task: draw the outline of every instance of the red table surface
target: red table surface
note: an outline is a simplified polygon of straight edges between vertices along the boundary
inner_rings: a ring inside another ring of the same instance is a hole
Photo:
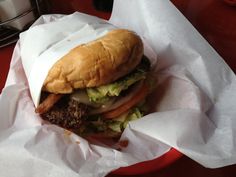
[[[184,156],[169,166],[161,170],[156,171],[149,174],[139,175],[135,175],[138,177],[171,177],[188,176],[197,177],[201,176],[208,177],[232,177],[236,176],[236,165],[233,165],[221,168],[215,169],[209,169],[202,166],[198,164],[189,158]],[[189,0],[172,0],[175,4],[190,21],[195,25],[199,25],[200,26],[195,26],[201,33],[214,47],[222,56],[226,56],[225,60],[234,71],[236,71],[236,59],[234,54],[230,53],[233,50],[230,50],[232,46],[224,45],[227,43],[219,43],[211,36],[209,36],[209,29],[204,28],[200,25],[191,21],[194,16],[188,16],[186,9],[184,9]],[[12,54],[15,45],[11,45],[0,49],[0,93],[4,86],[7,75]],[[108,13],[98,12],[91,8],[91,1],[87,1],[87,3],[83,3],[83,5],[76,5],[75,0],[71,0],[67,2],[73,2],[72,5],[78,10],[94,15],[104,18],[110,18]],[[56,2],[57,3],[57,7],[54,6],[54,12],[63,11],[66,13],[70,13],[74,10],[67,7],[72,4],[67,3],[60,7],[60,3],[63,4],[64,0],[60,0],[56,1],[55,0],[51,0],[52,4]],[[107,177],[122,177],[119,175],[109,174]],[[214,33],[216,31],[212,30],[210,32]],[[197,1],[193,0],[191,2],[195,1],[196,6]],[[77,0],[77,2],[81,2],[81,0]],[[214,8],[219,6],[213,6]],[[235,11],[233,15],[236,15]],[[235,18],[231,18],[232,21]],[[211,1],[213,0],[208,0],[208,2]],[[217,38],[221,38],[222,36]],[[233,0],[229,1],[232,2]]]

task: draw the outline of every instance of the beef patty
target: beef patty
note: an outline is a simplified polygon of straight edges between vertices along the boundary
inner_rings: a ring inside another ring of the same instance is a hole
[[[52,107],[50,111],[47,112],[42,114],[42,118],[45,120],[49,121],[50,123],[55,124],[67,129],[74,129],[79,128],[83,121],[82,118],[83,115],[85,115],[88,109],[86,105],[77,102],[72,99],[71,100],[68,96],[64,96]]]

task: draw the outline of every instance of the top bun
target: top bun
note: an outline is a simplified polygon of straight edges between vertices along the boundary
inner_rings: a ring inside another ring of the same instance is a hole
[[[134,32],[122,29],[117,29],[109,32],[102,37],[94,41],[84,44],[78,46],[73,49],[54,64],[52,68],[50,69],[46,79],[44,80],[43,90],[53,93],[60,93],[64,94],[73,92],[74,89],[90,87],[95,87],[113,82],[114,81],[129,73],[131,71],[140,63],[143,53],[143,46],[142,41],[139,36],[134,33]]]

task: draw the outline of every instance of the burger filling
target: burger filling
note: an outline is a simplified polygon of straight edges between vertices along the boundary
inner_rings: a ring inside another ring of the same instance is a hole
[[[64,96],[60,95],[46,93],[42,93],[41,105],[35,110],[41,115],[43,119],[75,132],[81,135],[85,135],[92,133],[107,132],[111,132],[119,134],[122,132],[127,125],[129,121],[135,120],[141,118],[146,112],[144,101],[148,91],[146,80],[148,71],[150,70],[150,63],[147,58],[143,57],[142,61],[136,68],[136,69],[124,77],[110,84],[100,86],[95,88],[79,89],[72,93]]]

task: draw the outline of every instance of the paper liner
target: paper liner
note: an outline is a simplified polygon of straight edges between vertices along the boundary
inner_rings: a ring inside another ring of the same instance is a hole
[[[57,61],[66,54],[72,49],[79,45],[92,41],[106,34],[110,30],[116,28],[104,20],[89,15],[81,14],[77,12],[71,15],[66,16],[62,16],[58,18],[49,18],[45,21],[46,17],[42,17],[35,22],[30,29],[25,32],[20,34],[21,56],[23,65],[28,81],[32,98],[35,105],[37,107],[39,103],[41,89],[44,81],[46,79],[48,72],[53,65]]]
[[[158,87],[152,94],[153,105],[156,111],[136,121],[131,122],[122,135],[122,140],[129,140],[128,146],[119,151],[109,147],[89,143],[80,137],[54,125],[43,125],[39,116],[34,113],[35,108],[30,96],[27,78],[31,89],[31,95],[37,83],[31,84],[36,64],[34,60],[40,55],[40,51],[49,51],[54,45],[42,49],[28,45],[28,50],[36,51],[23,55],[22,47],[25,48],[22,39],[26,40],[27,36],[22,35],[20,41],[15,48],[6,85],[0,97],[0,110],[1,114],[0,135],[0,176],[22,176],[26,177],[39,176],[86,176],[104,176],[113,170],[123,166],[127,166],[139,162],[156,158],[169,150],[170,146],[174,147],[186,155],[204,166],[212,168],[220,167],[236,163],[235,147],[236,141],[236,119],[235,101],[236,97],[236,80],[235,75],[222,59],[199,34],[192,26],[169,1],[155,0],[144,1],[140,0],[131,0],[127,1],[115,0],[110,23],[118,27],[133,30],[141,36],[145,43],[145,54],[150,57],[155,65],[156,74],[154,77],[158,78]],[[80,17],[85,20],[89,19],[101,21],[96,18],[76,13],[69,16],[52,15],[44,16],[36,22],[41,24],[59,20],[55,25],[59,24],[60,19]],[[27,58],[32,61],[24,65],[26,75],[25,77],[21,61]],[[38,97],[35,93],[34,100],[36,106]],[[59,25],[62,29],[68,27]],[[32,53],[38,53],[33,58]],[[31,38],[32,44],[35,38]],[[39,86],[43,85],[41,80]]]

